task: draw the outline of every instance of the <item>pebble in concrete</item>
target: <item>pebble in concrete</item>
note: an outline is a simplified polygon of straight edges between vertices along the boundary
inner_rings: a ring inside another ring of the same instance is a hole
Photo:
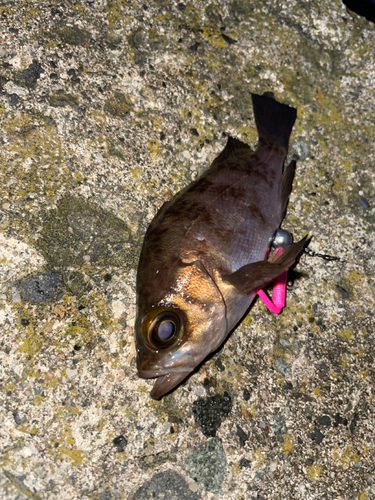
[[[60,280],[60,275],[55,272],[50,273],[40,273],[32,275],[23,280],[19,285],[21,297],[25,300],[35,303],[40,303],[54,300],[55,296]]]
[[[223,420],[230,414],[232,407],[232,399],[226,391],[223,395],[216,395],[212,397],[200,398],[194,402],[192,411],[196,422],[200,428],[203,434],[207,437],[214,437]]]
[[[213,493],[222,493],[221,486],[224,480],[227,468],[227,459],[220,438],[212,438],[203,445],[194,450],[190,456],[185,461],[185,468],[188,474],[203,488]]]
[[[160,500],[198,500],[198,495],[190,490],[188,484],[182,476],[176,472],[168,469],[167,471],[154,474],[152,478],[143,484],[129,500],[147,500],[151,499]]]

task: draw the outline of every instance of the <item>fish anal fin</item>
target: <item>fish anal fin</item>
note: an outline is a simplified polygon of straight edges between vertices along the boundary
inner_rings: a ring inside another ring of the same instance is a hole
[[[286,209],[290,194],[295,173],[296,165],[296,159],[293,159],[284,171],[282,178],[282,215],[284,215]]]

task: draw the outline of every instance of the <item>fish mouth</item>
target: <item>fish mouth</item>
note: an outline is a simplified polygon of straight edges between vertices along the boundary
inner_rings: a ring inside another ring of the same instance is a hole
[[[168,371],[142,370],[138,372],[138,376],[145,379],[154,378],[158,378],[155,382],[154,386],[149,395],[154,399],[158,400],[177,386],[181,382],[190,374],[192,370],[184,370]]]

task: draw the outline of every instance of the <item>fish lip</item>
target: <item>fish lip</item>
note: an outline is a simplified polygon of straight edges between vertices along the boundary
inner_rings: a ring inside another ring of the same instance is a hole
[[[154,370],[141,370],[137,372],[138,377],[145,379],[148,379],[157,378],[165,375],[169,372],[165,370],[164,371]]]
[[[158,400],[175,388],[178,385],[190,374],[192,370],[184,371],[177,371],[167,372],[163,375],[160,375],[155,382],[154,386],[149,395],[154,399]]]
[[[178,367],[171,370],[144,370],[138,371],[138,377],[145,379],[149,379],[156,378],[153,389],[151,390],[150,395],[152,398],[158,400],[168,393],[183,381],[192,371],[192,369],[187,369],[182,367]]]
[[[159,378],[164,376],[167,375],[178,373],[185,373],[187,374],[191,372],[191,369],[187,369],[183,367],[176,367],[172,369],[156,370],[157,369],[151,370],[138,370],[137,375],[141,378],[146,379]]]
[[[142,356],[141,351],[138,351],[137,368],[137,375],[143,379],[156,379],[154,386],[150,393],[151,398],[159,400],[177,386],[186,378],[191,374],[202,359],[202,355],[197,355],[193,352],[185,351],[183,360],[179,359],[168,360],[170,365],[163,366],[157,363],[152,366],[152,360]]]

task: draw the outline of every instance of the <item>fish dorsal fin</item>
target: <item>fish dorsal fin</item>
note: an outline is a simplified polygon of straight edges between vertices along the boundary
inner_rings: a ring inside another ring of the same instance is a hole
[[[242,293],[246,294],[257,288],[266,286],[291,267],[307,241],[307,235],[302,240],[285,248],[284,252],[280,254],[273,253],[269,261],[260,261],[248,264],[242,267],[234,273],[224,278]]]
[[[223,151],[219,154],[215,160],[215,163],[220,163],[226,160],[231,156],[234,156],[242,152],[250,150],[250,147],[246,144],[238,139],[228,136],[228,140],[226,145]]]

